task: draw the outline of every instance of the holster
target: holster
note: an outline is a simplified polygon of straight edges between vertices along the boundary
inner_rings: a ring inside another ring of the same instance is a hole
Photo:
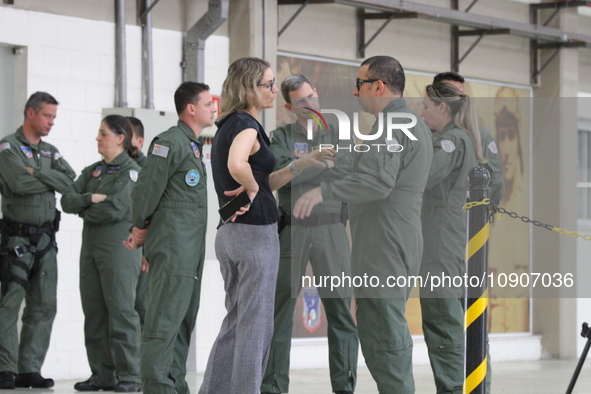
[[[7,228],[4,219],[0,219],[0,292],[3,297],[8,291],[8,285],[11,280],[12,272],[12,268],[9,262],[9,255],[7,245],[8,241],[8,237]]]
[[[342,202],[341,209],[341,223],[345,226],[346,226],[348,219],[348,203],[346,202]]]
[[[279,235],[285,227],[291,224],[291,215],[290,215],[284,211],[281,207],[278,208],[279,212],[278,231]]]
[[[59,224],[61,219],[61,212],[57,210],[53,221],[40,226],[31,225],[17,222],[4,218],[0,220],[0,291],[2,295],[6,294],[10,282],[18,283],[26,289],[29,287],[29,280],[39,267],[41,262],[41,258],[52,249],[57,247],[56,239],[55,235],[59,228]],[[8,248],[8,239],[12,236],[16,236],[28,238],[30,245],[18,245],[11,249]],[[34,262],[31,268],[19,258],[27,253],[32,253],[34,256]],[[21,268],[27,275],[26,280],[18,276],[12,275],[12,269],[15,265]],[[36,248],[44,233],[50,237],[50,241],[46,247],[42,249]]]

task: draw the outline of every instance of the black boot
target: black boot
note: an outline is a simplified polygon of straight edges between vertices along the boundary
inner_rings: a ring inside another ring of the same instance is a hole
[[[34,373],[18,374],[15,379],[15,387],[34,388],[50,388],[54,386],[54,379],[44,378],[37,372]]]
[[[143,384],[134,382],[120,381],[114,387],[114,392],[138,392],[142,391],[142,385]]]
[[[15,387],[15,373],[7,371],[2,371],[4,372],[0,372],[0,389],[14,389]]]
[[[101,387],[95,386],[92,382],[91,384],[91,379],[86,380],[88,381],[79,382],[74,385],[74,389],[78,391],[112,391],[114,387],[113,386],[107,387]]]

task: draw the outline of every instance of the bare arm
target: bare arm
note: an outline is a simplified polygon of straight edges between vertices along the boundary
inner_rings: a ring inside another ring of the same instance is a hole
[[[240,184],[245,187],[252,201],[258,192],[259,188],[255,179],[248,161],[249,156],[257,152],[260,148],[260,143],[257,138],[258,132],[254,129],[250,128],[242,131],[235,137],[230,148],[228,159],[228,169],[233,178]],[[269,184],[272,191],[276,190],[292,180],[295,176],[308,167],[315,166],[325,168],[326,164],[322,160],[333,160],[332,156],[335,152],[332,150],[323,149],[322,151],[316,150],[294,161],[293,166],[296,172],[294,176],[288,166],[274,172],[269,175]]]
[[[233,178],[240,184],[245,187],[252,202],[260,189],[255,179],[248,161],[249,156],[260,149],[260,144],[257,139],[258,132],[254,129],[250,128],[242,131],[235,137],[230,148],[228,156],[228,169]]]

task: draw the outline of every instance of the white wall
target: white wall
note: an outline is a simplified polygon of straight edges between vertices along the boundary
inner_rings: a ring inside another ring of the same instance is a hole
[[[28,47],[26,51],[28,70],[25,89],[29,95],[38,90],[46,91],[55,96],[60,103],[55,124],[47,140],[58,148],[77,173],[100,158],[97,152],[95,139],[100,122],[102,108],[114,107],[115,87],[115,29],[113,23],[0,7],[0,43]],[[68,379],[87,378],[90,374],[84,347],[83,319],[78,286],[82,220],[73,215],[63,215],[62,227],[58,234],[59,254],[58,312],[54,325],[50,346],[42,373],[55,379]],[[164,111],[175,111],[173,93],[182,81],[182,32],[154,28],[153,35],[155,108]],[[141,32],[138,26],[127,26],[127,50],[128,106],[141,108]],[[205,77],[214,94],[219,94],[228,64],[228,37],[213,36],[207,41]],[[220,270],[213,270],[209,261],[205,272],[213,271],[214,279],[203,280],[207,285],[216,283],[215,275]],[[204,288],[204,310],[210,305]],[[22,112],[23,102],[17,110]],[[209,241],[209,250],[213,250]]]

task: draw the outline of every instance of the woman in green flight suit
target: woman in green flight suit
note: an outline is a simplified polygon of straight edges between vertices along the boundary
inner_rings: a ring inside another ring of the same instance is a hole
[[[139,368],[140,344],[140,324],[138,315],[134,308],[135,292],[141,264],[141,250],[127,250],[120,241],[126,238],[131,227],[131,191],[137,179],[140,168],[133,159],[137,156],[139,150],[131,145],[132,126],[126,118],[118,115],[109,115],[102,121],[97,138],[99,153],[103,156],[102,160],[84,169],[72,189],[62,197],[61,204],[65,212],[78,214],[84,221],[80,263],[80,288],[83,311],[85,316],[85,344],[92,375],[87,381],[76,383],[74,388],[79,391],[113,390],[117,392],[136,392],[142,390]]]
[[[429,277],[463,277],[466,240],[466,216],[462,209],[466,201],[466,194],[468,187],[468,172],[480,163],[487,162],[483,155],[476,111],[468,96],[464,95],[456,86],[446,83],[438,83],[427,86],[421,115],[433,133],[433,159],[423,199],[422,224],[424,247],[420,273],[429,286],[421,289],[421,305],[424,333],[438,394],[443,393],[461,394],[464,379],[463,356],[464,311],[463,300],[463,285],[456,286],[448,280],[431,291]]]

